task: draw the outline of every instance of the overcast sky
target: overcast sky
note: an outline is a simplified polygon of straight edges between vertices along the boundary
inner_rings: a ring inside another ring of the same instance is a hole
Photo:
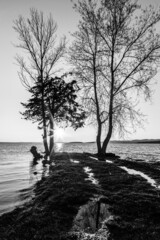
[[[24,110],[19,102],[26,102],[29,96],[25,89],[21,84],[17,74],[18,68],[15,63],[14,58],[18,50],[14,47],[13,43],[18,43],[17,36],[13,29],[13,21],[21,14],[24,16],[29,16],[29,9],[33,7],[44,12],[45,16],[51,13],[58,26],[58,34],[61,35],[66,34],[69,38],[69,32],[75,32],[78,21],[78,16],[72,8],[72,4],[70,0],[4,0],[0,0],[0,54],[0,141],[31,141],[42,141],[41,136],[42,132],[38,130],[36,125],[28,121],[23,120],[19,112]],[[154,91],[152,103],[146,103],[141,99],[139,107],[147,117],[147,121],[144,125],[144,129],[137,129],[137,132],[126,137],[129,139],[159,138],[160,138],[160,73],[156,76],[157,84],[152,87]],[[96,129],[90,126],[91,127],[86,127],[76,131],[76,132],[71,129],[67,129],[63,135],[64,141],[95,141]],[[160,4],[159,0],[141,0],[142,4],[154,4],[158,7]]]

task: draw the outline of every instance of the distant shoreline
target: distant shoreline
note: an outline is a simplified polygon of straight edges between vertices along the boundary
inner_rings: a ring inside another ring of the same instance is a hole
[[[110,143],[123,144],[140,144],[138,143],[145,144],[160,144],[160,139],[138,139],[136,140],[111,140]],[[58,141],[60,142],[54,142],[57,143],[72,144],[83,144],[87,143],[88,144],[92,144],[96,143],[95,141],[87,142],[88,141],[84,142],[78,141],[64,142]],[[31,142],[33,141],[29,142],[28,141],[26,142],[9,142],[11,141],[6,142],[0,141],[0,144],[21,144],[25,143],[23,144],[29,143],[34,144],[38,143],[36,144],[40,144],[43,142]]]
[[[136,144],[140,143],[143,144],[141,143],[145,144],[149,144],[147,143],[152,144],[160,144],[160,140],[159,139],[157,140],[136,140],[124,141],[126,140],[123,141],[119,140],[111,141],[111,143],[123,143],[132,144]]]

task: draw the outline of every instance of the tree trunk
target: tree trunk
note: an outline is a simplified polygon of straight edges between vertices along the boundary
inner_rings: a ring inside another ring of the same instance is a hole
[[[112,135],[112,130],[113,128],[112,124],[113,120],[113,104],[114,94],[113,96],[114,82],[115,78],[114,77],[114,50],[115,38],[113,38],[112,43],[112,48],[111,65],[111,83],[110,94],[109,111],[109,115],[108,132],[106,138],[104,140],[102,147],[102,152],[101,150],[102,155],[105,155],[106,153],[107,147],[109,142]]]
[[[109,125],[108,133],[107,136],[104,141],[102,146],[101,155],[105,155],[107,148],[109,142],[112,135],[112,122],[110,122]]]
[[[100,123],[98,123],[98,130],[96,140],[97,145],[98,155],[100,155],[102,150],[101,143],[101,135],[102,127]]]
[[[104,155],[105,155],[107,148],[109,142],[112,135],[112,131],[113,127],[112,125],[113,117],[113,89],[112,91],[113,87],[112,85],[111,90],[110,104],[109,107],[109,119],[108,132],[106,138],[105,138],[103,143],[102,148],[101,154]]]
[[[97,133],[96,141],[97,145],[98,155],[101,154],[101,149],[102,151],[101,144],[101,137],[102,129],[102,125],[100,117],[100,110],[98,97],[97,90],[97,77],[96,66],[95,68],[96,64],[96,55],[95,58],[93,60],[94,70],[93,68],[94,78],[94,93],[95,97],[96,111],[97,122],[98,126]]]
[[[54,152],[54,123],[52,117],[50,119],[50,158]]]
[[[45,154],[47,158],[49,155],[49,151],[47,137],[47,129],[46,122],[45,109],[43,97],[43,94],[42,97],[42,108],[43,122],[43,142],[45,150]]]
[[[42,103],[41,101],[42,106],[42,110],[43,124],[43,142],[45,150],[45,154],[47,158],[49,155],[49,150],[47,138],[47,133],[46,118],[45,108],[44,97],[44,93],[43,84],[43,80],[42,83]],[[41,79],[43,79],[42,77]]]
[[[49,151],[47,139],[47,132],[46,127],[47,126],[43,125],[43,141],[45,152],[46,157],[49,156]]]
[[[101,154],[104,155],[105,155],[107,148],[109,142],[112,135],[112,131],[113,127],[112,125],[113,117],[113,91],[114,77],[112,77],[111,90],[110,97],[109,112],[109,119],[108,128],[108,132],[106,138],[105,138],[103,143],[102,148]]]

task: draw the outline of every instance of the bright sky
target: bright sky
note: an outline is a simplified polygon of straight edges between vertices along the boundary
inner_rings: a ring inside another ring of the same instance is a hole
[[[43,133],[37,129],[37,125],[23,119],[19,112],[24,110],[20,103],[21,102],[26,102],[29,96],[24,88],[21,84],[17,74],[18,68],[15,64],[15,60],[14,58],[18,50],[14,47],[13,43],[18,43],[17,36],[12,27],[13,25],[13,21],[21,14],[24,16],[29,16],[29,8],[34,7],[44,12],[45,16],[51,13],[58,26],[58,34],[62,35],[64,34],[69,37],[69,32],[75,32],[78,21],[78,16],[72,8],[72,4],[70,0],[13,0],[15,1],[7,0],[0,0],[0,29],[1,33],[0,44],[0,70],[1,74],[0,81],[0,141],[24,141],[42,141],[41,134]],[[145,103],[141,100],[139,107],[147,117],[147,123],[144,124],[144,129],[137,129],[137,132],[127,137],[127,139],[160,138],[160,84],[160,73],[156,76],[157,84],[153,86],[154,92],[152,103]],[[70,129],[66,129],[65,132],[61,131],[59,140],[70,141],[95,141],[96,131],[93,127],[89,127],[85,127],[76,131]],[[153,4],[160,5],[159,0],[141,0],[143,4]]]

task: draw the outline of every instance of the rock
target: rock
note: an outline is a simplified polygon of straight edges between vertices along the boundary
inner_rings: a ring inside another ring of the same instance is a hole
[[[37,147],[36,146],[32,146],[30,150],[30,151],[32,154],[34,158],[33,160],[35,164],[37,164],[37,160],[39,160],[44,157],[39,153],[37,151]]]

